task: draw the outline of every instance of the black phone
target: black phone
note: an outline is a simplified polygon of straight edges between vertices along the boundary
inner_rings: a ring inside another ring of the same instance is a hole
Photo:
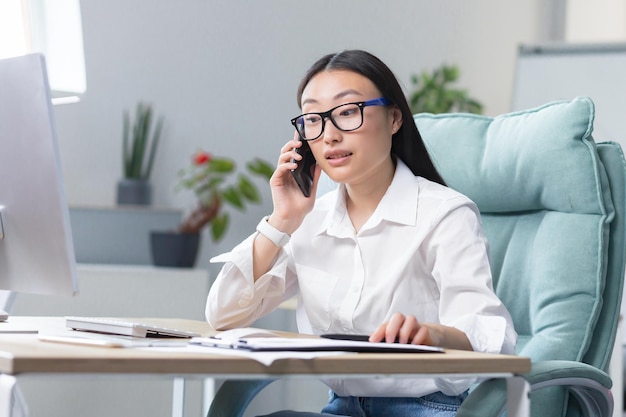
[[[353,341],[368,342],[370,335],[356,334],[345,334],[333,333],[331,334],[322,334],[321,337],[329,339],[342,340]],[[398,337],[393,343],[399,343]],[[384,339],[381,343],[385,343]]]
[[[303,193],[306,197],[310,197],[313,183],[314,169],[316,162],[315,158],[309,146],[308,141],[302,141],[301,139],[302,145],[300,148],[296,148],[296,152],[302,155],[304,157],[299,161],[292,160],[292,162],[297,162],[298,166],[297,168],[291,171],[296,182]]]
[[[338,340],[357,341],[364,342],[368,342],[369,340],[369,335],[364,335],[344,334],[322,334],[321,337],[324,338]]]

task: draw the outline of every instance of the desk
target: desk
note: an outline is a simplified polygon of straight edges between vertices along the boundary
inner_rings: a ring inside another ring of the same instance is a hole
[[[154,375],[171,378],[183,376],[187,377],[254,378],[276,378],[284,376],[342,377],[349,378],[380,376],[392,376],[475,375],[483,377],[503,377],[511,381],[509,387],[508,416],[529,416],[528,384],[516,375],[530,371],[530,359],[521,357],[450,350],[443,354],[366,354],[330,356],[307,360],[288,359],[276,361],[268,367],[249,358],[195,353],[178,353],[129,349],[113,349],[40,342],[35,334],[0,334],[0,373],[8,376],[65,374],[134,375]],[[26,325],[45,330],[64,327],[64,319],[60,317],[10,317],[14,326]],[[207,323],[191,320],[160,319],[156,321],[162,324],[196,331],[204,335],[210,334],[211,330]]]
[[[10,312],[13,316],[64,316],[169,317],[203,320],[207,296],[210,286],[209,270],[194,268],[164,268],[145,265],[77,264],[80,293],[73,297],[19,293]],[[139,378],[118,378],[115,384],[110,384],[110,378],[86,378],[50,377],[50,378],[20,378],[20,388],[27,400],[31,417],[110,417],[112,415],[127,417],[149,415],[153,417],[171,417],[172,398],[181,399],[180,395],[172,397],[172,382],[180,387],[179,380],[140,377]],[[211,380],[191,379],[184,384],[185,417],[198,417],[202,415],[204,387],[209,386]],[[288,313],[276,313],[271,316],[278,319],[267,324],[281,329],[287,323]],[[326,397],[321,385],[315,381],[300,381],[297,385],[317,384],[318,396],[322,400]],[[284,398],[263,400],[269,405],[276,403],[279,406],[288,401]],[[136,383],[141,378],[142,384]]]

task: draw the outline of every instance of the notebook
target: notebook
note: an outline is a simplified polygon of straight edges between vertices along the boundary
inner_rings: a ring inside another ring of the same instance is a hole
[[[110,334],[138,337],[144,338],[149,337],[174,337],[185,338],[198,337],[201,335],[195,332],[167,327],[159,326],[153,324],[115,318],[91,317],[84,317],[66,316],[66,327],[76,330]]]

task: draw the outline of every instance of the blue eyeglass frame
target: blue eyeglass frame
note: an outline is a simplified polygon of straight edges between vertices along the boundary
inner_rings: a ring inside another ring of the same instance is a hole
[[[365,101],[344,103],[334,107],[326,112],[311,112],[302,114],[292,119],[291,118],[291,123],[299,133],[301,140],[310,141],[318,139],[324,132],[326,119],[330,119],[334,126],[341,131],[353,131],[359,129],[362,125],[362,124],[355,128],[346,130],[339,127],[336,123],[332,116],[333,111],[340,107],[351,104],[357,105],[360,109],[362,121],[363,121],[363,108],[369,106],[385,106],[391,103],[384,97],[377,98]],[[304,138],[301,133],[302,129],[298,126],[298,120],[309,114],[314,114],[320,116],[322,123],[322,127],[319,135],[314,138]]]

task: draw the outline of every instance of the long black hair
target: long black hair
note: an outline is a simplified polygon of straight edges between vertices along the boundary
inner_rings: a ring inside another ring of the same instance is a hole
[[[380,59],[368,52],[360,50],[348,50],[337,53],[329,54],[319,59],[308,69],[299,86],[297,94],[298,106],[301,107],[301,100],[304,89],[313,77],[324,70],[348,70],[359,74],[369,79],[389,102],[401,110],[403,122],[401,128],[393,135],[391,153],[399,158],[410,168],[414,175],[420,176],[435,182],[446,185],[431,160],[417,127],[413,121],[413,116],[401,87],[392,71]]]

